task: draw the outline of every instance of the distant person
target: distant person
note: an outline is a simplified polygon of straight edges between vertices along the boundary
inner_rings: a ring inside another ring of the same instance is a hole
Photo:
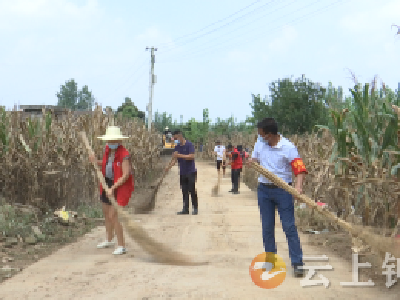
[[[243,150],[243,146],[242,145],[238,145],[237,148],[238,152],[239,152],[242,159],[242,166],[246,163],[248,155],[246,152],[246,151]],[[240,174],[239,178],[241,177],[243,170],[244,169],[240,168]],[[239,189],[240,187],[240,179],[239,181]]]
[[[183,210],[177,213],[179,215],[189,214],[189,193],[192,201],[192,214],[197,216],[198,212],[198,199],[195,184],[197,180],[197,170],[195,166],[195,149],[193,144],[189,141],[184,138],[180,130],[176,130],[173,134],[176,146],[175,147],[175,151],[173,154],[173,161],[166,167],[165,171],[168,172],[176,163],[177,160],[179,164],[180,181],[180,185],[182,190],[183,198]]]
[[[172,139],[172,134],[167,125],[164,130],[165,139],[167,143],[170,143]]]
[[[240,169],[242,168],[242,159],[240,155],[239,151],[230,144],[229,144],[227,148],[229,154],[231,165],[231,173],[232,189],[228,192],[232,192],[234,194],[239,194]]]
[[[214,150],[214,154],[216,155],[217,161],[217,171],[219,175],[220,173],[221,165],[223,170],[223,174],[225,177],[225,170],[226,168],[224,159],[225,155],[225,146],[221,145],[221,141],[217,141]]]
[[[293,197],[290,193],[271,182],[263,176],[260,175],[258,179],[259,184],[257,193],[262,225],[263,240],[265,252],[273,253],[277,253],[275,238],[275,206],[278,210],[282,224],[282,228],[285,233],[287,238],[291,262],[296,277],[301,277],[304,275],[303,264],[303,255],[299,237],[295,222]],[[278,126],[276,122],[273,118],[266,118],[257,124],[259,139],[255,144],[251,160],[260,164],[260,165],[280,178],[290,185],[292,185],[292,171],[296,178],[296,182],[295,189],[302,194],[302,187],[304,178],[307,171],[295,145],[278,133]]]

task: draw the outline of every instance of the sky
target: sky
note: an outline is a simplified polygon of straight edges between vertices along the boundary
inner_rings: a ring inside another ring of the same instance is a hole
[[[208,108],[212,122],[218,117],[226,119],[232,116],[243,122],[251,113],[252,94],[269,96],[269,83],[288,77],[298,78],[304,74],[307,78],[324,86],[330,81],[335,87],[342,86],[346,95],[354,84],[349,70],[353,71],[360,83],[370,83],[376,74],[389,88],[396,89],[400,78],[398,72],[400,65],[400,36],[393,24],[400,25],[400,0],[301,0],[258,0],[147,0],[0,0],[0,104],[10,109],[15,105],[56,105],[60,85],[73,78],[80,88],[86,84],[98,103],[115,109],[123,103],[125,97],[130,97],[139,109],[145,111],[149,98],[150,51],[146,51],[146,47],[156,47],[154,73],[157,77],[153,97],[153,111],[170,113],[179,122],[181,114],[185,122],[191,118],[202,120],[202,109]]]

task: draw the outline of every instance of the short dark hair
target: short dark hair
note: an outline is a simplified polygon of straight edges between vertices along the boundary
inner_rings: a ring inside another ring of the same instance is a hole
[[[264,118],[264,119],[259,122],[258,121],[257,128],[262,129],[262,130],[265,134],[269,134],[270,133],[276,135],[277,135],[278,131],[278,125],[274,118]]]
[[[174,131],[173,134],[173,135],[182,134],[182,131],[178,129]]]
[[[216,143],[219,144],[220,142],[221,141],[217,140]]]
[[[233,148],[232,144],[228,144],[227,148],[228,150]]]
[[[238,145],[237,148],[237,149],[240,153],[243,149],[242,145]]]

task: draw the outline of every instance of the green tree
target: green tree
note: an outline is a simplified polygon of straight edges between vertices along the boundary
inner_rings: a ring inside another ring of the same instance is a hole
[[[74,79],[71,79],[61,86],[60,91],[56,95],[58,99],[57,105],[63,107],[73,110],[85,110],[89,109],[91,110],[94,104],[94,98],[91,91],[90,92],[87,85],[83,86],[82,90],[78,90],[78,86]]]
[[[288,134],[311,132],[316,124],[327,124],[329,109],[324,97],[326,90],[317,84],[311,81],[304,77],[292,81],[291,78],[287,78],[273,82],[269,86],[271,94],[269,101],[265,99],[261,100],[260,96],[253,96],[253,102],[250,104],[252,108],[252,116],[246,120],[253,125],[258,121],[266,117],[274,117],[280,125],[280,132]]]
[[[161,132],[164,132],[165,127],[167,127],[167,125],[172,132],[175,128],[175,127],[172,121],[172,116],[170,113],[168,116],[167,112],[164,112],[160,114],[157,110],[154,115],[154,125],[157,130]]]
[[[270,107],[267,102],[267,99],[261,100],[261,97],[259,93],[256,97],[256,95],[252,94],[252,101],[250,105],[252,109],[252,116],[247,118],[246,121],[247,122],[255,126],[257,122],[270,115]]]
[[[80,91],[78,91],[77,103],[75,109],[80,110],[91,110],[94,105],[95,98],[93,96],[91,90],[90,92],[87,85],[84,85]]]
[[[122,105],[118,107],[117,112],[118,113],[122,113],[123,116],[129,118],[139,118],[143,120],[144,120],[145,116],[145,114],[144,112],[139,110],[132,101],[130,97],[125,97],[125,101]]]
[[[76,106],[78,97],[78,90],[77,83],[73,80],[75,79],[71,79],[61,86],[60,91],[56,95],[58,99],[58,101],[57,105],[60,106],[74,110]]]

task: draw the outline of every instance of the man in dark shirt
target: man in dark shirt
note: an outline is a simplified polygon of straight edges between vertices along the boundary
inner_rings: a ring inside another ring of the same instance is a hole
[[[184,138],[180,129],[173,132],[173,137],[176,143],[175,150],[173,157],[174,158],[164,171],[168,172],[170,168],[176,164],[177,160],[179,164],[180,181],[180,185],[182,190],[183,198],[183,207],[182,211],[176,213],[180,215],[189,214],[189,194],[191,195],[192,205],[192,214],[197,216],[198,212],[198,202],[197,193],[195,185],[197,178],[197,170],[195,166],[195,149],[193,144],[189,141]]]

